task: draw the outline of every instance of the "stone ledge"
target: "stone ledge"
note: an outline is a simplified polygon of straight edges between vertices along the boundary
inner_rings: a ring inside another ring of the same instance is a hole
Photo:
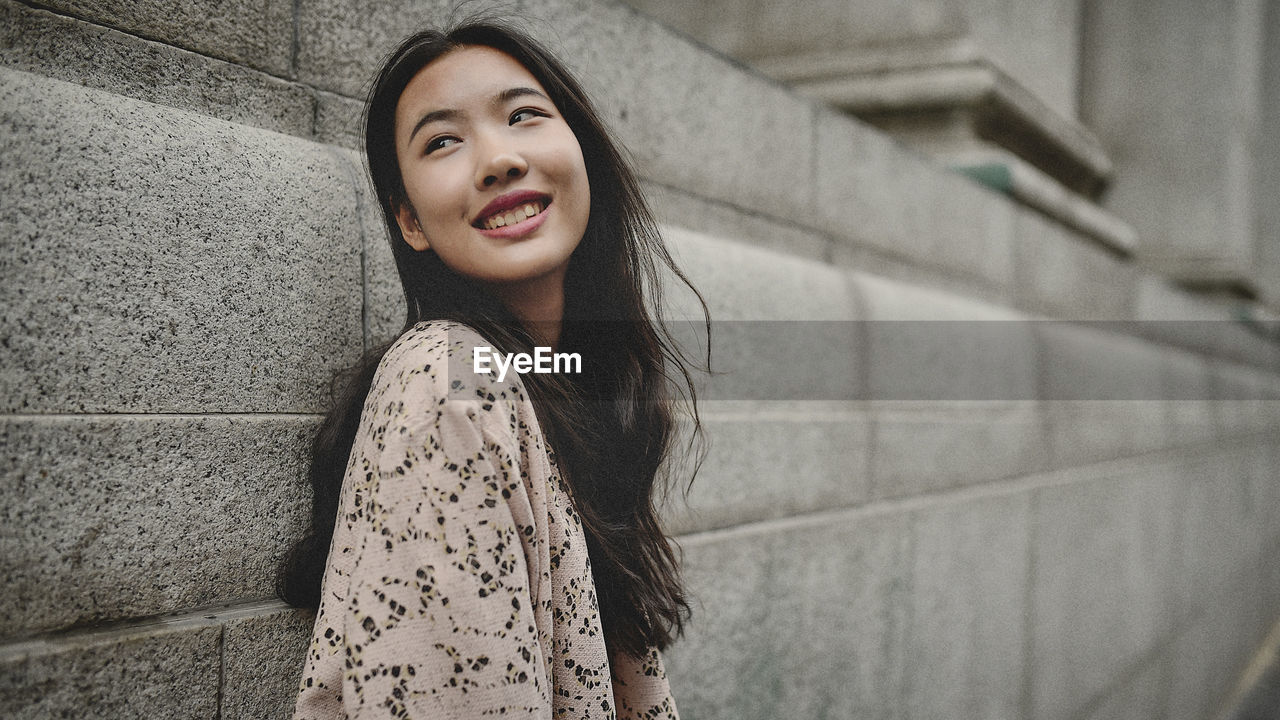
[[[161,623],[133,629],[26,643],[0,649],[0,715],[16,720],[58,717],[95,718],[143,717],[201,720],[218,715],[220,629],[215,623],[205,622],[173,627]]]
[[[311,136],[316,102],[306,87],[240,65],[84,21],[30,7],[14,0],[0,0],[0,63],[11,68],[172,107],[199,112],[216,118],[302,137]]]
[[[917,56],[909,52],[897,57],[889,55],[861,56],[856,50],[842,53],[823,52],[782,58],[762,58],[753,62],[765,73],[796,88],[800,92],[860,117],[890,132],[928,145],[950,132],[952,141],[977,137],[1013,151],[1075,191],[1093,197],[1104,187],[1112,172],[1112,163],[1097,137],[1076,121],[1063,117],[991,63],[979,58]]]
[[[1054,179],[1012,153],[994,149],[940,153],[939,158],[953,169],[999,191],[1096,241],[1119,254],[1131,255],[1138,246],[1137,233],[1130,225],[1089,200],[1064,187]]]
[[[223,0],[215,5],[185,0],[35,0],[35,4],[69,15],[138,35],[264,70],[282,77],[290,75],[293,40],[292,0]]]
[[[290,715],[315,612],[292,608],[274,600],[233,603],[58,634],[0,646],[0,711],[13,718],[78,717],[276,718]]]

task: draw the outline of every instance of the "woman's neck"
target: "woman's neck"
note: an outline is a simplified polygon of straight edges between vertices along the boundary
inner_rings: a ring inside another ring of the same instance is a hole
[[[558,272],[521,283],[493,288],[494,292],[506,307],[510,310],[533,337],[536,344],[555,349],[559,342],[564,311],[564,285],[565,273],[562,269]]]

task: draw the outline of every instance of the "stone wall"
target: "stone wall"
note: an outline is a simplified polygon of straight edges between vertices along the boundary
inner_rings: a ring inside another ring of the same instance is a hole
[[[686,504],[672,504],[666,517],[683,545],[696,607],[690,634],[667,654],[675,693],[686,718],[854,717],[1207,718],[1219,709],[1280,610],[1279,347],[1081,233],[914,154],[861,123],[798,96],[619,5],[599,0],[529,0],[515,5],[538,35],[571,63],[635,158],[673,248],[723,323],[825,321],[824,352],[722,345],[717,356],[744,374],[780,374],[779,350],[795,383],[779,396],[740,387],[705,403],[712,452]],[[0,238],[3,488],[0,713],[7,717],[286,717],[312,618],[271,599],[274,565],[302,531],[308,505],[303,463],[333,372],[397,329],[402,313],[389,250],[354,147],[360,94],[380,55],[408,29],[449,13],[446,2],[227,2],[214,14],[183,0],[65,0],[32,4],[0,0]],[[952,343],[938,344],[937,323],[959,328]],[[852,377],[855,394],[821,394]]]

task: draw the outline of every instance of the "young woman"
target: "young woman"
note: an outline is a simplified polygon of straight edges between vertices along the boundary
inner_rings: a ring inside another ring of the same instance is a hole
[[[412,35],[391,55],[375,81],[366,111],[366,151],[372,180],[383,211],[408,306],[405,330],[396,341],[365,356],[316,438],[311,475],[315,498],[312,534],[296,547],[282,576],[281,595],[292,604],[318,608],[294,717],[677,717],[658,651],[680,635],[688,610],[674,547],[663,532],[655,507],[655,491],[665,486],[664,463],[676,439],[675,402],[687,399],[697,433],[696,403],[686,366],[660,323],[659,271],[663,266],[687,284],[661,243],[634,176],[575,80],[558,61],[524,34],[493,22],[469,22],[447,31]],[[482,354],[495,368],[514,353],[537,354],[537,347],[581,358],[552,373],[476,372]]]

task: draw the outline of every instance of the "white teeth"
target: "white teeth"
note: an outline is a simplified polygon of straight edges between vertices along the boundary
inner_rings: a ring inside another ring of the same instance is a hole
[[[541,201],[527,204],[504,213],[495,215],[486,220],[483,226],[487,229],[494,229],[515,224],[540,213],[546,208]]]

